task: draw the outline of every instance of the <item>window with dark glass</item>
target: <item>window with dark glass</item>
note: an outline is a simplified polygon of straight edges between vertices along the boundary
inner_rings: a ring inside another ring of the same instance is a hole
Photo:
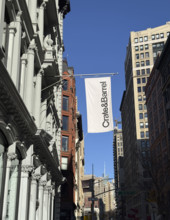
[[[141,59],[144,59],[144,53],[141,53],[140,56]]]
[[[149,56],[149,52],[145,52],[145,58],[148,58]]]
[[[141,87],[138,87],[138,92],[141,92]]]
[[[140,63],[138,62],[136,62],[136,67],[140,67]]]
[[[142,71],[142,75],[145,75],[145,69],[140,70]]]
[[[142,52],[143,48],[143,45],[140,45],[140,49]]]
[[[63,116],[63,120],[62,124],[63,122],[62,130],[63,130],[67,131],[68,129],[68,116]]]
[[[137,46],[135,46],[135,51],[139,51],[139,47]]]
[[[139,110],[143,110],[143,108],[142,104],[139,104]]]
[[[63,110],[68,111],[68,107],[69,97],[67,96],[63,96]]]
[[[145,92],[145,90],[146,86],[143,86],[143,92]]]
[[[142,83],[146,83],[146,79],[144,78],[142,78]]]
[[[145,42],[148,41],[148,36],[144,36],[144,40]]]
[[[149,137],[149,131],[146,131],[146,137]]]
[[[140,75],[140,70],[136,70],[136,75]]]
[[[156,39],[159,39],[159,34],[156,34]]]
[[[146,70],[147,74],[150,74],[150,68],[147,68]]]
[[[148,44],[145,44],[145,50],[149,48]]]
[[[143,119],[143,113],[139,113],[139,119]]]
[[[143,37],[140,37],[139,40],[141,42],[143,42]]]
[[[62,87],[64,91],[68,90],[68,80],[64,79],[63,82]]]
[[[136,59],[139,59],[139,54],[136,54]]]
[[[140,128],[144,128],[144,123],[142,122],[140,122]]]
[[[138,43],[138,38],[135,38],[134,41],[136,43]]]
[[[142,138],[144,138],[144,132],[140,132],[141,139]]]
[[[137,78],[137,84],[140,84],[141,83],[141,79],[139,78]]]
[[[138,101],[142,101],[142,96],[140,94],[138,97]]]
[[[67,136],[62,136],[62,151],[68,151],[69,137]]]
[[[160,38],[164,38],[164,33],[160,33]]]
[[[146,66],[150,65],[150,60],[146,60]]]
[[[141,61],[141,66],[145,66],[144,61]]]

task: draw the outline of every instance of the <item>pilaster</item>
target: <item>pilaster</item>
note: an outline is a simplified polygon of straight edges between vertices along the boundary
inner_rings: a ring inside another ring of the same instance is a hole
[[[49,220],[50,203],[48,202],[50,201],[49,198],[49,192],[51,189],[51,180],[49,180],[46,185],[44,189],[44,193],[43,206],[43,220]]]
[[[39,202],[39,206],[36,212],[36,220],[42,220],[43,218],[43,204],[44,192],[44,188],[47,183],[47,174],[45,174],[40,178],[39,183],[39,191],[38,195],[40,196],[38,196]]]
[[[15,25],[16,29],[16,32],[14,40],[14,44],[13,55],[12,64],[11,77],[18,91],[19,85],[19,80],[20,64],[20,59],[21,43],[21,17],[22,13],[21,11],[19,12],[18,13],[16,17]]]
[[[39,36],[42,47],[43,45],[44,31],[44,12],[46,5],[46,1],[48,0],[44,1],[43,2],[40,7],[39,10],[38,22],[39,30]]]
[[[37,0],[29,0],[28,3],[28,7],[31,18],[32,24],[33,24],[33,28],[35,33],[37,32]]]
[[[35,52],[36,46],[35,48],[35,43],[36,42],[32,41],[28,49],[27,58],[28,62],[27,66],[27,70],[25,78],[25,83],[26,81],[24,95],[24,100],[29,112],[30,112],[31,115],[33,115],[32,110],[33,112],[33,84],[34,68],[34,62]]]
[[[28,203],[28,195],[29,177],[30,174],[33,170],[33,145],[31,145],[27,151],[27,156],[23,161],[22,159],[21,170],[21,177],[20,188],[19,205],[18,216],[18,220],[29,220],[27,219]]]
[[[6,170],[5,185],[4,194],[3,207],[2,220],[5,220],[6,218],[7,207],[8,203],[7,198],[8,200],[8,194],[9,180],[11,165],[12,160],[16,159],[17,158],[17,154],[14,152],[8,152],[7,155],[7,165]]]
[[[3,56],[2,45],[3,31],[4,16],[5,14],[5,0],[1,0],[0,3],[0,60]]]
[[[13,57],[14,41],[14,37],[16,32],[16,28],[14,24],[14,22],[11,22],[10,26],[9,27],[9,36],[8,47],[7,62],[7,69],[9,74],[12,75],[12,69]]]
[[[44,129],[45,131],[46,127],[46,119],[47,105],[47,100],[45,99],[41,104],[40,120],[40,128]]]
[[[25,84],[25,76],[26,72],[27,60],[27,56],[28,55],[24,54],[23,55],[21,58],[21,71],[20,82],[20,86],[19,91],[20,89],[20,95],[22,98],[23,99],[24,98]]]
[[[41,96],[42,80],[42,75],[44,72],[42,68],[37,75],[36,78],[36,84],[35,93],[34,108],[34,116],[36,120],[36,124],[39,129],[40,127],[40,119],[41,103]]]
[[[29,220],[35,220],[36,214],[36,203],[37,187],[37,182],[40,178],[40,168],[41,167],[37,168],[34,172],[31,177],[31,183],[30,198],[29,205],[30,203],[29,208]]]
[[[33,166],[29,165],[22,165],[21,170],[21,179],[20,190],[19,205],[18,216],[18,220],[27,220],[28,201],[28,186],[29,182],[28,177],[29,179],[29,173],[33,170]]]

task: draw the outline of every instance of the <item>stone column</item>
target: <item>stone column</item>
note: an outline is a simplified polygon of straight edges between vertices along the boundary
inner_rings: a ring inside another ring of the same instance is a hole
[[[31,115],[34,115],[32,114],[33,106],[33,85],[34,69],[34,58],[35,54],[34,49],[35,51],[35,46],[34,42],[32,42],[29,47],[28,50],[27,58],[28,62],[27,66],[27,70],[25,78],[25,87],[24,96],[24,100],[29,112],[30,112]]]
[[[37,0],[29,0],[28,3],[28,7],[32,22],[34,30],[34,32],[37,32]]]
[[[48,187],[45,186],[44,192],[43,205],[43,219],[41,220],[47,220],[48,218]]]
[[[44,129],[45,131],[46,127],[46,119],[47,105],[47,100],[45,99],[41,104],[40,120],[40,128]]]
[[[41,96],[42,80],[42,75],[44,71],[43,70],[42,68],[37,75],[36,78],[36,84],[35,93],[34,108],[34,116],[36,120],[36,124],[39,129],[40,127],[40,120],[41,104]]]
[[[46,2],[43,1],[43,2],[40,7],[39,10],[38,22],[39,30],[39,36],[42,47],[43,45],[44,31],[44,10],[46,6]]]
[[[13,22],[12,21],[9,27],[9,34],[8,47],[7,62],[7,69],[9,74],[11,75],[12,73],[13,55],[14,43],[14,38],[16,31],[16,29]]]
[[[1,0],[0,2],[0,59],[2,55],[1,54],[2,54],[1,49],[2,51],[2,45],[3,31],[4,18],[5,10],[5,1],[7,0]]]
[[[19,79],[20,75],[19,77],[20,67],[20,60],[21,44],[21,17],[20,17],[22,13],[21,11],[19,12],[17,13],[19,14],[17,14],[15,23],[16,31],[14,42],[13,56],[12,63],[11,77],[18,91],[19,87]]]
[[[46,122],[46,129],[45,129],[51,136],[52,134],[51,124],[52,122],[52,117],[51,112],[50,112],[47,117]]]
[[[2,220],[6,220],[6,216],[8,200],[8,194],[9,180],[11,165],[11,161],[17,158],[17,154],[13,153],[7,153],[7,165],[6,170],[5,183],[4,196],[3,205]]]
[[[54,210],[54,202],[55,190],[53,188],[52,192],[51,205],[51,216],[50,220],[53,220],[54,218],[54,214],[53,216]]]
[[[25,84],[25,77],[26,71],[27,59],[26,54],[23,54],[22,58],[21,59],[21,69],[20,84],[20,90],[19,88],[20,92],[20,96],[22,97],[23,100],[24,96]]]
[[[36,212],[36,220],[42,220],[43,218],[43,206],[44,190],[44,186],[46,185],[47,181],[47,174],[45,174],[40,178],[39,183],[39,198],[38,196],[39,202],[39,206]]]
[[[49,192],[51,189],[51,180],[49,180],[46,185],[44,189],[44,193],[43,206],[43,220],[49,220],[49,210],[50,212],[49,205],[50,207],[49,198]]]
[[[21,174],[20,190],[19,201],[18,219],[19,220],[29,220],[27,219],[28,205],[28,196],[29,179],[29,175],[33,169],[33,156],[32,156],[34,151],[33,150],[33,145],[32,145],[28,148],[27,152],[27,156],[23,161],[22,159]]]
[[[28,193],[29,173],[32,171],[33,167],[31,166],[22,166],[21,171],[21,177],[20,190],[19,205],[18,216],[18,220],[27,220],[27,216],[28,202],[27,203],[28,197]]]
[[[40,167],[35,170],[35,173],[32,174],[31,185],[30,195],[29,208],[29,220],[35,220],[36,214],[36,204],[37,188],[37,182],[40,178]]]

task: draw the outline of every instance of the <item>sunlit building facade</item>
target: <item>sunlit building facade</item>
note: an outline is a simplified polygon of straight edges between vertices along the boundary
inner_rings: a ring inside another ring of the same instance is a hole
[[[58,201],[59,197],[59,189],[64,180],[60,168],[61,127],[61,85],[63,46],[63,18],[70,10],[69,1],[53,0],[46,1],[40,0],[27,0],[9,1],[1,0],[0,3],[0,165],[0,219],[27,220],[35,220],[60,219],[60,210]]]
[[[147,219],[150,215],[148,209],[145,199],[146,195],[141,189],[145,188],[145,186],[149,180],[148,173],[144,169],[141,158],[147,156],[147,150],[149,146],[149,138],[148,119],[146,105],[145,87],[149,76],[155,61],[157,54],[161,52],[165,43],[170,32],[170,24],[168,21],[166,24],[155,28],[149,28],[145,30],[136,32],[131,32],[127,49],[126,57],[125,62],[125,76],[126,90],[123,95],[121,104],[120,108],[122,117],[123,143],[124,149],[124,165],[126,188],[127,192],[134,191],[134,195],[128,196],[126,197],[126,201],[127,215],[132,209],[136,209],[136,217],[141,218]]]

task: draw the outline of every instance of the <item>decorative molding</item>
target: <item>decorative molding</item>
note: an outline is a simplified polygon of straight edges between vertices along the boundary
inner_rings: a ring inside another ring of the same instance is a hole
[[[33,169],[33,166],[29,165],[25,165],[21,166],[21,171],[25,173],[31,173]]]
[[[17,158],[17,154],[15,153],[10,153],[12,152],[8,153],[7,152],[7,156],[10,161],[11,159],[11,161],[16,159]]]
[[[32,177],[31,175],[32,179],[33,180],[34,180],[38,181],[41,177],[41,175],[36,173],[32,173]]]

